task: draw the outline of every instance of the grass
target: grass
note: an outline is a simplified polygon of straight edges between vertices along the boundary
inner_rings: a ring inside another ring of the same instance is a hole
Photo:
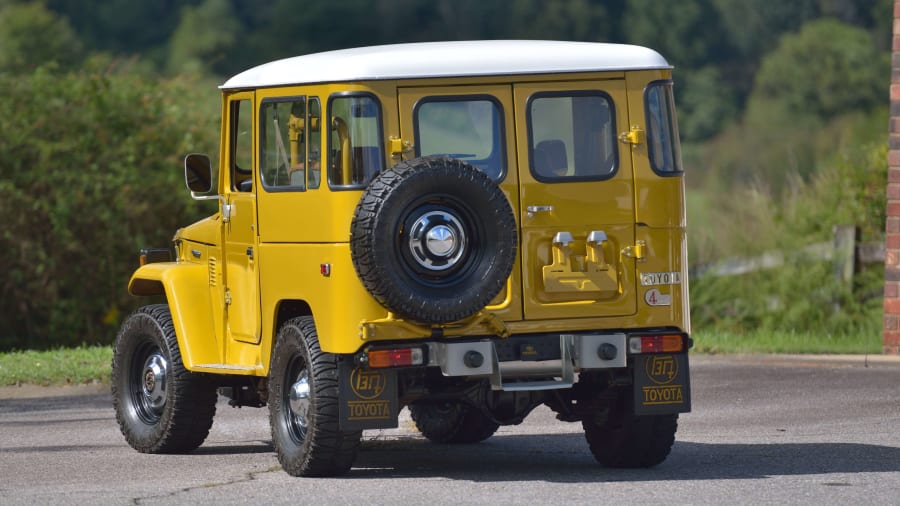
[[[719,331],[698,331],[693,334],[694,346],[693,351],[701,353],[773,353],[798,354],[882,354],[882,340],[880,335],[857,334],[853,335],[833,335],[777,331],[773,332],[761,331],[753,331],[741,334]]]
[[[0,386],[6,386],[23,384],[52,385],[109,383],[112,350],[110,346],[84,347],[64,348],[48,351],[23,351],[0,353]],[[838,354],[881,354],[881,335],[835,335],[783,332],[764,332],[758,331],[741,334],[718,331],[700,331],[693,334],[694,344],[693,352],[714,354],[743,353]]]
[[[76,348],[64,348],[48,351],[21,351],[0,353],[0,386],[6,386],[22,384],[51,385],[109,383],[112,350],[111,346],[91,347],[83,346]]]

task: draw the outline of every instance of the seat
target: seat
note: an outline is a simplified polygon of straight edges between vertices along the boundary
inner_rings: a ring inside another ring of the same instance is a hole
[[[568,163],[565,143],[561,140],[555,139],[541,141],[534,147],[534,166],[538,176],[551,178],[565,176],[568,170]]]
[[[383,169],[383,161],[380,148],[376,146],[370,147],[354,147],[352,154],[354,172],[353,175],[353,180],[357,182],[367,182],[368,178],[379,172]]]

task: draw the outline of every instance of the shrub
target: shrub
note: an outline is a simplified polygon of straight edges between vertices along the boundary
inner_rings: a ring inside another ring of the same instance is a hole
[[[170,245],[172,231],[199,216],[205,210],[191,200],[184,186],[180,159],[186,151],[214,150],[218,119],[215,88],[182,78],[158,82],[129,70],[128,74],[101,68],[96,63],[81,71],[61,74],[46,66],[29,75],[0,75],[0,89],[5,90],[5,100],[0,101],[0,216],[4,228],[0,240],[0,267],[4,273],[0,286],[0,322],[0,350],[110,342],[121,315],[136,303],[126,292],[127,281],[136,264],[139,247]]]

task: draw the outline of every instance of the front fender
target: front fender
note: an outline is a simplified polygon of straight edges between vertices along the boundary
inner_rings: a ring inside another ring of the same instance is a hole
[[[129,293],[138,296],[165,295],[169,306],[183,364],[189,370],[195,370],[199,364],[219,364],[223,362],[222,347],[217,345],[215,326],[212,309],[208,267],[202,264],[171,262],[149,263],[137,269],[131,278],[128,287]]]

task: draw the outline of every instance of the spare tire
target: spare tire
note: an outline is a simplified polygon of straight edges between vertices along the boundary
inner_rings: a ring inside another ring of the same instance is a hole
[[[506,196],[490,178],[473,166],[457,159],[438,157],[422,157],[400,163],[378,175],[367,187],[357,207],[352,221],[350,243],[353,264],[364,286],[379,303],[403,319],[432,324],[452,322],[471,316],[483,308],[502,290],[512,270],[516,255],[517,241],[515,217]]]

